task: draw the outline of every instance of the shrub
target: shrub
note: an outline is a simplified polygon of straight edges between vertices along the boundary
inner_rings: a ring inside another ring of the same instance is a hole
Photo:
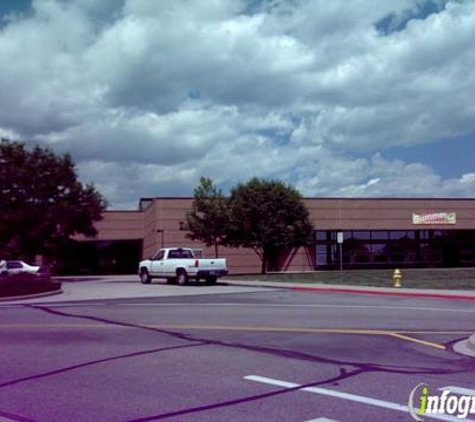
[[[0,277],[0,297],[7,297],[18,296],[42,293],[58,290],[61,286],[60,282],[50,278],[49,274],[43,274],[39,275],[23,273],[21,274],[17,274]]]

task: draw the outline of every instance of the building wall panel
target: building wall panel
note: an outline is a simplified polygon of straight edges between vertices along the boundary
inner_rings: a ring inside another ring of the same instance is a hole
[[[144,236],[143,213],[139,211],[108,211],[103,214],[103,219],[95,224],[98,234],[94,240],[133,240],[142,239]],[[81,235],[73,237],[77,240],[89,240]]]

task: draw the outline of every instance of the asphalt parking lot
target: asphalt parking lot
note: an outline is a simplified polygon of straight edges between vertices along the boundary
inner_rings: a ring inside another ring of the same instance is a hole
[[[45,298],[27,303],[5,303],[0,306],[0,351],[2,358],[0,369],[0,421],[146,421],[166,419],[184,421],[412,421],[407,411],[409,393],[419,383],[426,383],[432,391],[448,386],[475,392],[475,359],[453,352],[452,344],[474,332],[475,310],[472,302],[393,297],[374,297],[341,293],[294,292],[282,289],[240,289],[222,285],[212,293],[194,285],[182,290],[183,294],[165,295],[176,286],[151,285],[166,293],[153,297],[66,301]],[[89,283],[89,289],[100,288],[100,283]],[[123,280],[125,288],[135,288]]]

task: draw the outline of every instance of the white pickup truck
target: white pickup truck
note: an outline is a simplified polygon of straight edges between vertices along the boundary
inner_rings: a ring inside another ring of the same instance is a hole
[[[149,259],[144,260],[139,263],[138,271],[140,280],[143,284],[147,284],[151,282],[152,278],[165,278],[171,284],[176,282],[181,285],[186,285],[191,278],[199,282],[202,278],[208,284],[216,284],[217,278],[227,274],[226,260],[222,258],[210,259],[196,259],[193,250],[188,248],[164,248],[157,251],[155,255]]]

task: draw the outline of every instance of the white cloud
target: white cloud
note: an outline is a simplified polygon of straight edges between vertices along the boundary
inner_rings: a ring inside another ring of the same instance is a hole
[[[201,174],[209,175],[226,187],[252,176],[280,177],[300,188],[304,194],[331,196],[427,195],[466,196],[474,194],[472,173],[447,180],[425,163],[408,163],[384,158],[386,148],[407,147],[444,140],[448,143],[462,134],[475,133],[475,49],[475,2],[450,0],[439,12],[420,19],[423,0],[401,0],[394,2],[319,0],[293,2],[214,0],[166,0],[81,1],[34,0],[32,15],[14,17],[0,31],[0,109],[0,135],[49,144],[59,152],[70,151],[77,160],[83,179],[96,181],[114,206],[135,207],[138,196],[188,195]],[[393,31],[383,35],[375,25],[390,15]]]
[[[475,173],[464,174],[459,178],[444,179],[438,175],[429,167],[420,163],[407,164],[399,160],[386,160],[379,154],[375,154],[368,163],[367,172],[363,175],[367,177],[377,176],[377,177],[358,184],[350,184],[338,190],[341,196],[356,197],[467,197],[475,196]]]
[[[14,141],[20,140],[19,139],[19,135],[13,131],[12,130],[0,127],[0,139],[8,139]]]

